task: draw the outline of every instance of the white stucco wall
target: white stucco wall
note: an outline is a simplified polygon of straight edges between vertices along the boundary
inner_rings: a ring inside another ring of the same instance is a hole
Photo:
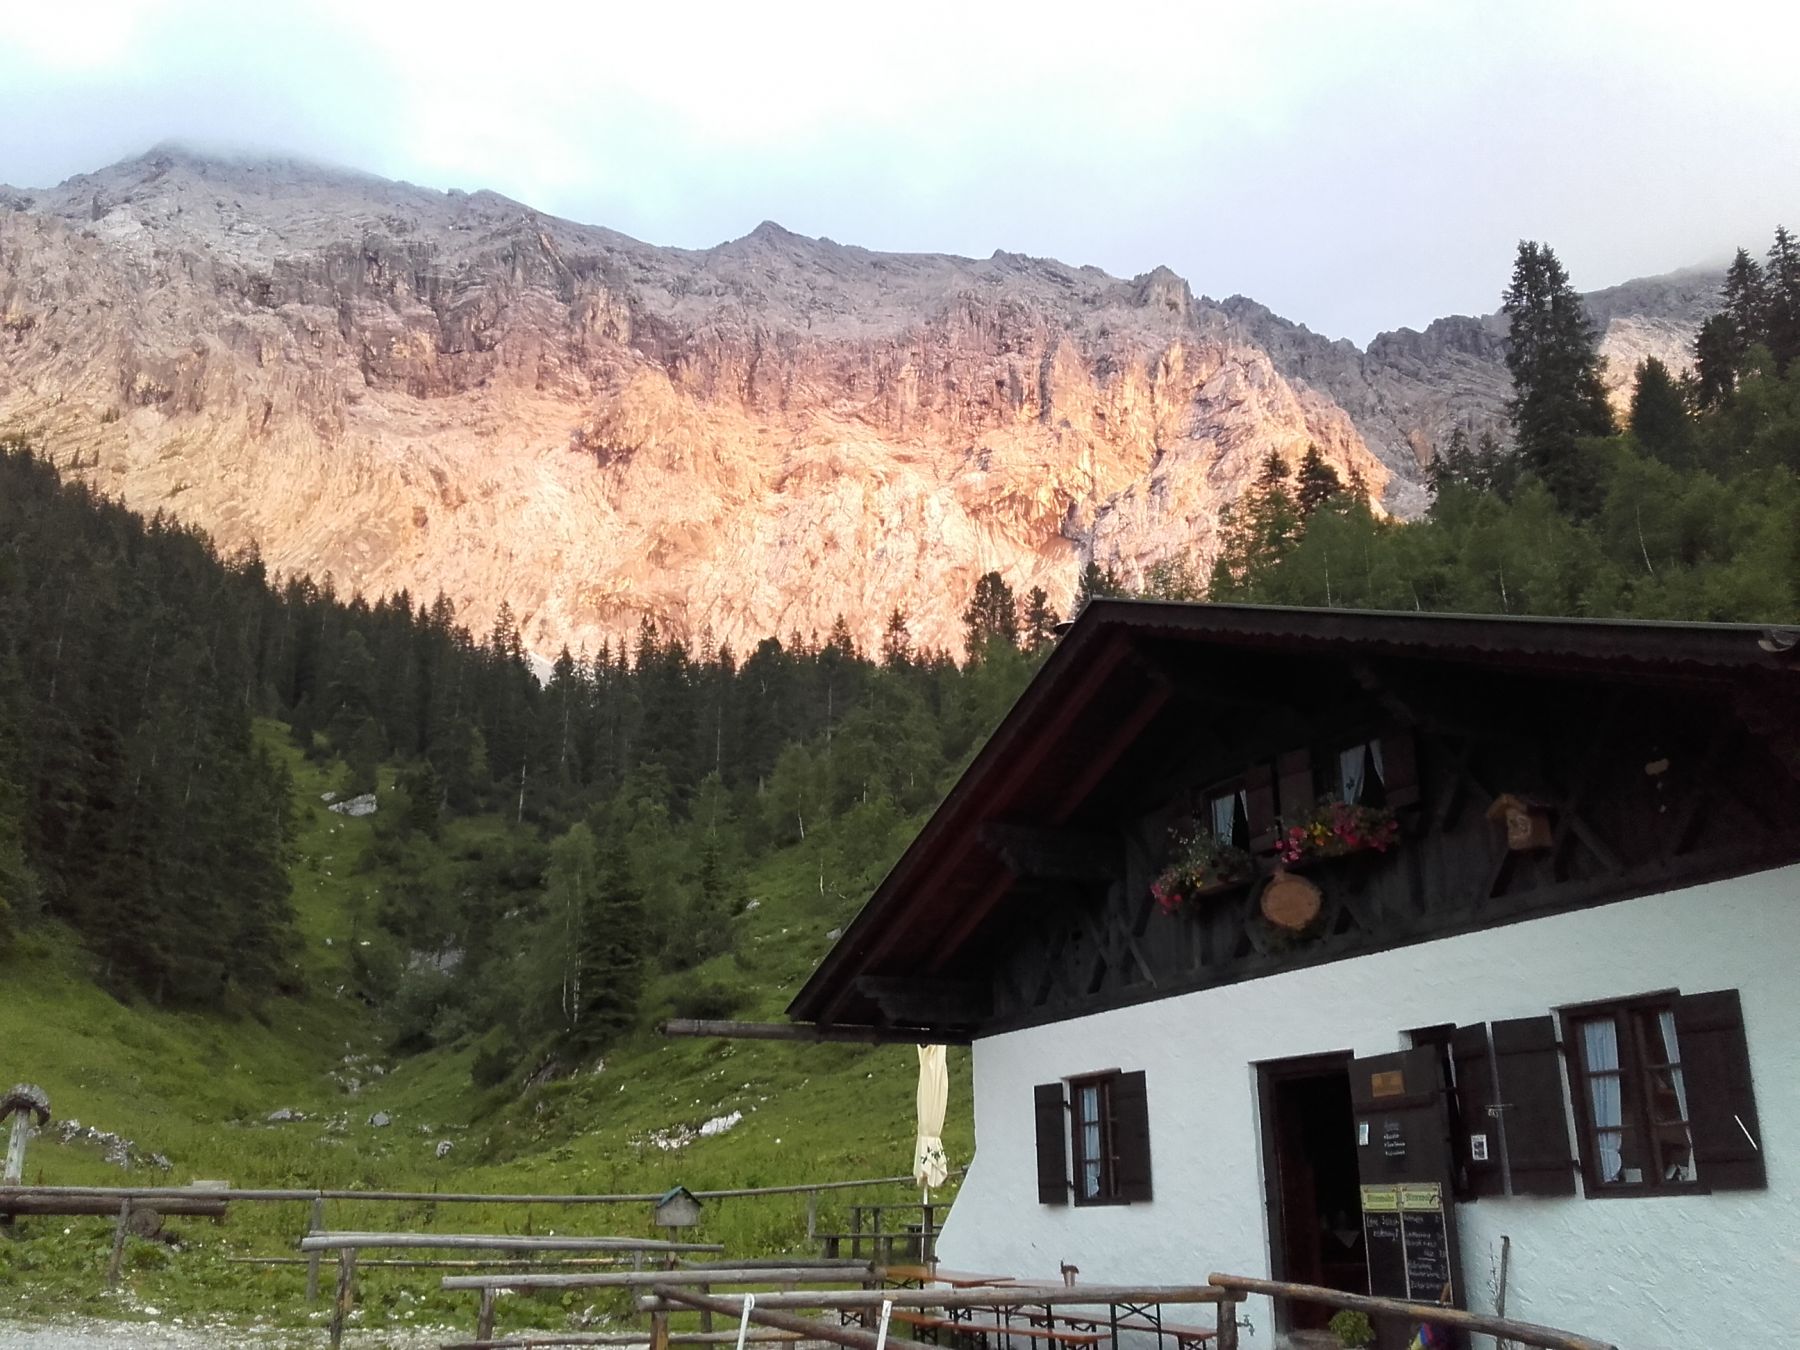
[[[1511,926],[980,1040],[974,1048],[977,1154],[942,1235],[940,1258],[955,1268],[1054,1277],[1062,1260],[1078,1264],[1084,1280],[1201,1281],[1210,1269],[1267,1277],[1270,1268],[1254,1063],[1341,1050],[1367,1056],[1405,1048],[1402,1028],[1542,1015],[1558,1005],[1667,988],[1741,990],[1770,1189],[1713,1196],[1570,1199],[1495,1198],[1458,1206],[1465,1278],[1472,1306],[1491,1311],[1490,1275],[1503,1233],[1512,1237],[1508,1314],[1603,1338],[1630,1350],[1753,1350],[1800,1345],[1800,866]],[[1155,1200],[1131,1207],[1047,1207],[1036,1202],[1032,1087],[1076,1073],[1113,1067],[1147,1071]],[[1272,1344],[1270,1301],[1253,1299],[1254,1347]]]

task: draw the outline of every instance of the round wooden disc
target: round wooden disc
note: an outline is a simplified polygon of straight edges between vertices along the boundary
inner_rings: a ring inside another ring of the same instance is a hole
[[[1303,930],[1316,920],[1322,908],[1322,897],[1319,888],[1303,877],[1281,871],[1263,889],[1260,900],[1261,911],[1267,920],[1278,927],[1295,932]]]

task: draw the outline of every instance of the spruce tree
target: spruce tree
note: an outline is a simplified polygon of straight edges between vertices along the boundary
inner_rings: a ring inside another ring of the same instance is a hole
[[[1727,271],[1723,287],[1724,314],[1730,321],[1734,344],[1733,357],[1735,363],[1740,363],[1749,346],[1764,339],[1768,317],[1768,295],[1762,268],[1745,249],[1740,247]]]
[[[1343,490],[1343,484],[1334,468],[1326,462],[1315,444],[1309,443],[1301,462],[1296,479],[1295,493],[1296,503],[1303,519],[1308,518],[1321,506]]]
[[[1091,557],[1080,573],[1070,612],[1072,617],[1078,617],[1089,601],[1096,598],[1126,595],[1125,582],[1110,564],[1103,566]]]
[[[984,659],[994,648],[1018,649],[1019,643],[1019,617],[1014,593],[997,571],[990,571],[979,577],[970,601],[963,614],[968,658],[973,661]]]
[[[1503,295],[1503,311],[1510,317],[1506,359],[1515,392],[1507,405],[1522,466],[1546,484],[1561,509],[1576,518],[1589,515],[1598,507],[1598,469],[1583,445],[1585,439],[1610,435],[1615,427],[1602,380],[1603,365],[1594,328],[1562,265],[1549,247],[1528,240],[1520,244],[1511,283]]]
[[[912,641],[906,615],[897,605],[891,612],[884,629],[881,651],[882,665],[890,671],[900,671],[908,667],[912,660]]]
[[[1702,410],[1717,408],[1726,402],[1736,386],[1741,355],[1736,327],[1728,313],[1718,313],[1705,320],[1695,338],[1694,349],[1697,378],[1696,401]]]
[[[1272,451],[1266,457],[1256,479],[1235,503],[1229,504],[1220,514],[1219,548],[1208,589],[1209,600],[1267,601],[1266,582],[1301,538],[1303,520],[1288,484],[1289,470],[1279,455]]]
[[[1434,501],[1446,490],[1475,487],[1474,476],[1474,454],[1465,429],[1459,425],[1453,429],[1444,447],[1435,454],[1427,468],[1427,484]]]
[[[1764,323],[1760,338],[1774,356],[1777,372],[1785,372],[1800,353],[1800,243],[1783,227],[1777,226],[1764,271]]]
[[[1692,426],[1685,399],[1665,364],[1653,356],[1640,364],[1636,377],[1630,415],[1630,431],[1640,446],[1653,456],[1676,467],[1686,467],[1692,456]]]
[[[1035,656],[1047,650],[1054,642],[1058,617],[1050,604],[1048,594],[1040,587],[1034,586],[1026,595],[1023,631],[1023,645],[1026,653]]]

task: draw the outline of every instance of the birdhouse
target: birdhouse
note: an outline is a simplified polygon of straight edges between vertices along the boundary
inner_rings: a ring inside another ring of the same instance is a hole
[[[655,1203],[653,1210],[653,1220],[656,1226],[667,1228],[689,1228],[699,1223],[702,1208],[699,1201],[685,1187],[676,1186],[660,1197]]]
[[[1508,792],[1495,799],[1488,809],[1487,818],[1504,824],[1508,849],[1515,851],[1527,851],[1548,848],[1554,841],[1548,807]]]

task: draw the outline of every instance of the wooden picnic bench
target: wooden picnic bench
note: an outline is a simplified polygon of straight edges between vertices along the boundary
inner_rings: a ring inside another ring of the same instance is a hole
[[[335,1250],[339,1259],[338,1281],[329,1324],[330,1343],[334,1350],[341,1346],[344,1325],[354,1303],[357,1253],[365,1249],[421,1249],[470,1250],[544,1254],[578,1252],[608,1252],[664,1256],[670,1259],[683,1252],[722,1252],[722,1245],[671,1242],[666,1240],[608,1236],[537,1236],[502,1234],[445,1234],[429,1233],[309,1232],[299,1240],[301,1253],[316,1255]]]
[[[1021,1324],[995,1317],[969,1317],[959,1318],[896,1308],[890,1315],[890,1320],[903,1322],[929,1333],[935,1343],[944,1332],[949,1332],[952,1341],[970,1340],[985,1346],[1005,1347],[1013,1337],[1059,1346],[1075,1347],[1079,1350],[1088,1350],[1109,1338],[1105,1332],[1063,1329],[1032,1320]]]

